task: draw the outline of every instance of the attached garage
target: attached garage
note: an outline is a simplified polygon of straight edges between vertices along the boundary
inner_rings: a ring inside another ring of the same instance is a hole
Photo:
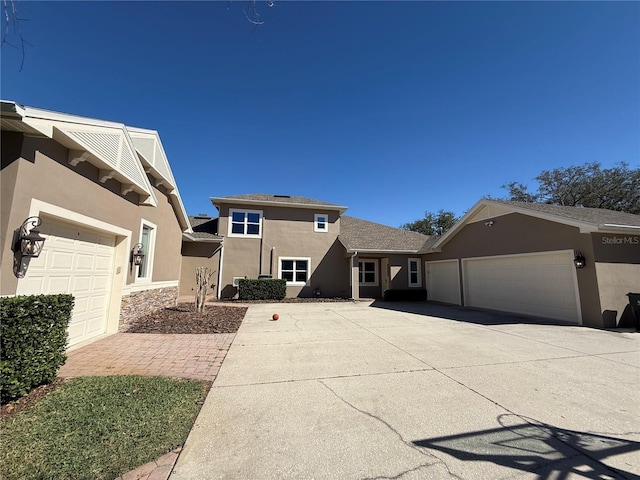
[[[576,324],[601,328],[626,327],[634,324],[627,294],[640,289],[640,215],[602,209],[487,199],[481,199],[457,223],[434,242],[422,249],[427,273],[427,299],[450,303],[461,296],[461,305],[559,320]],[[457,264],[460,268],[459,283],[455,273]]]
[[[581,323],[577,278],[573,260],[573,250],[566,251],[497,256],[467,259],[462,260],[465,291],[465,305],[562,320],[575,323]]]
[[[69,329],[69,347],[76,345],[106,333],[113,276],[115,252],[115,237],[56,220],[44,218],[40,233],[47,239],[42,254],[37,258],[31,259],[27,276],[19,280],[16,293],[20,295],[70,293],[74,295],[75,304]]]
[[[461,293],[459,273],[459,263],[457,259],[452,260],[430,261],[425,262],[425,266],[427,289],[427,299],[429,300],[457,305],[461,305]]]

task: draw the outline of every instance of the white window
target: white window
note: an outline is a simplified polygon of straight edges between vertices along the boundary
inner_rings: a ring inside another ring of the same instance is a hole
[[[416,258],[408,258],[408,278],[410,287],[421,287],[422,285],[421,264],[420,259]]]
[[[328,215],[324,214],[315,214],[314,219],[314,232],[328,232],[329,224],[329,220]]]
[[[310,277],[310,258],[301,258],[279,257],[279,278],[287,280],[287,285],[298,286],[306,285]]]
[[[361,260],[358,262],[359,274],[359,284],[362,286],[378,286],[378,260]]]
[[[136,281],[150,281],[152,277],[153,262],[155,247],[156,234],[157,226],[145,220],[142,220],[139,241],[142,246],[142,252],[144,255],[142,262],[137,268],[136,277]]]
[[[260,238],[262,230],[262,222],[263,216],[261,211],[246,210],[230,209],[229,214],[229,222],[228,235],[231,237],[251,237]]]

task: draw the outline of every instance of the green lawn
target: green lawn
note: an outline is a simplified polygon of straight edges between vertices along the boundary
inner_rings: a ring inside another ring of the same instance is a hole
[[[206,394],[206,382],[191,380],[179,380],[157,377],[125,376],[83,377],[72,380],[50,393],[32,408],[2,422],[0,440],[0,478],[9,480],[38,479],[112,479],[159,457],[185,441]]]

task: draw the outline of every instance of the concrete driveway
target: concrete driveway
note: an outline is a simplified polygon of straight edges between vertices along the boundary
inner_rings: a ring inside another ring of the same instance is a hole
[[[640,333],[614,332],[531,321],[520,317],[423,304],[314,303],[302,304],[255,305],[250,308],[172,473],[172,480],[214,479],[356,479],[377,478],[428,479],[571,478],[640,478]],[[281,320],[269,321],[276,311]]]

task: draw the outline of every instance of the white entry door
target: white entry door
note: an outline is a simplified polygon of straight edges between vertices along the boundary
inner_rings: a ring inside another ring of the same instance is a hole
[[[17,295],[71,293],[76,298],[69,330],[69,347],[106,333],[109,304],[113,275],[115,244],[115,237],[44,217],[40,228],[42,236],[46,238],[42,254],[37,258],[31,259],[24,279],[18,280]]]
[[[467,259],[463,259],[463,277],[465,305],[562,320],[581,324],[577,280],[572,251],[561,251],[519,255],[512,255]]]

